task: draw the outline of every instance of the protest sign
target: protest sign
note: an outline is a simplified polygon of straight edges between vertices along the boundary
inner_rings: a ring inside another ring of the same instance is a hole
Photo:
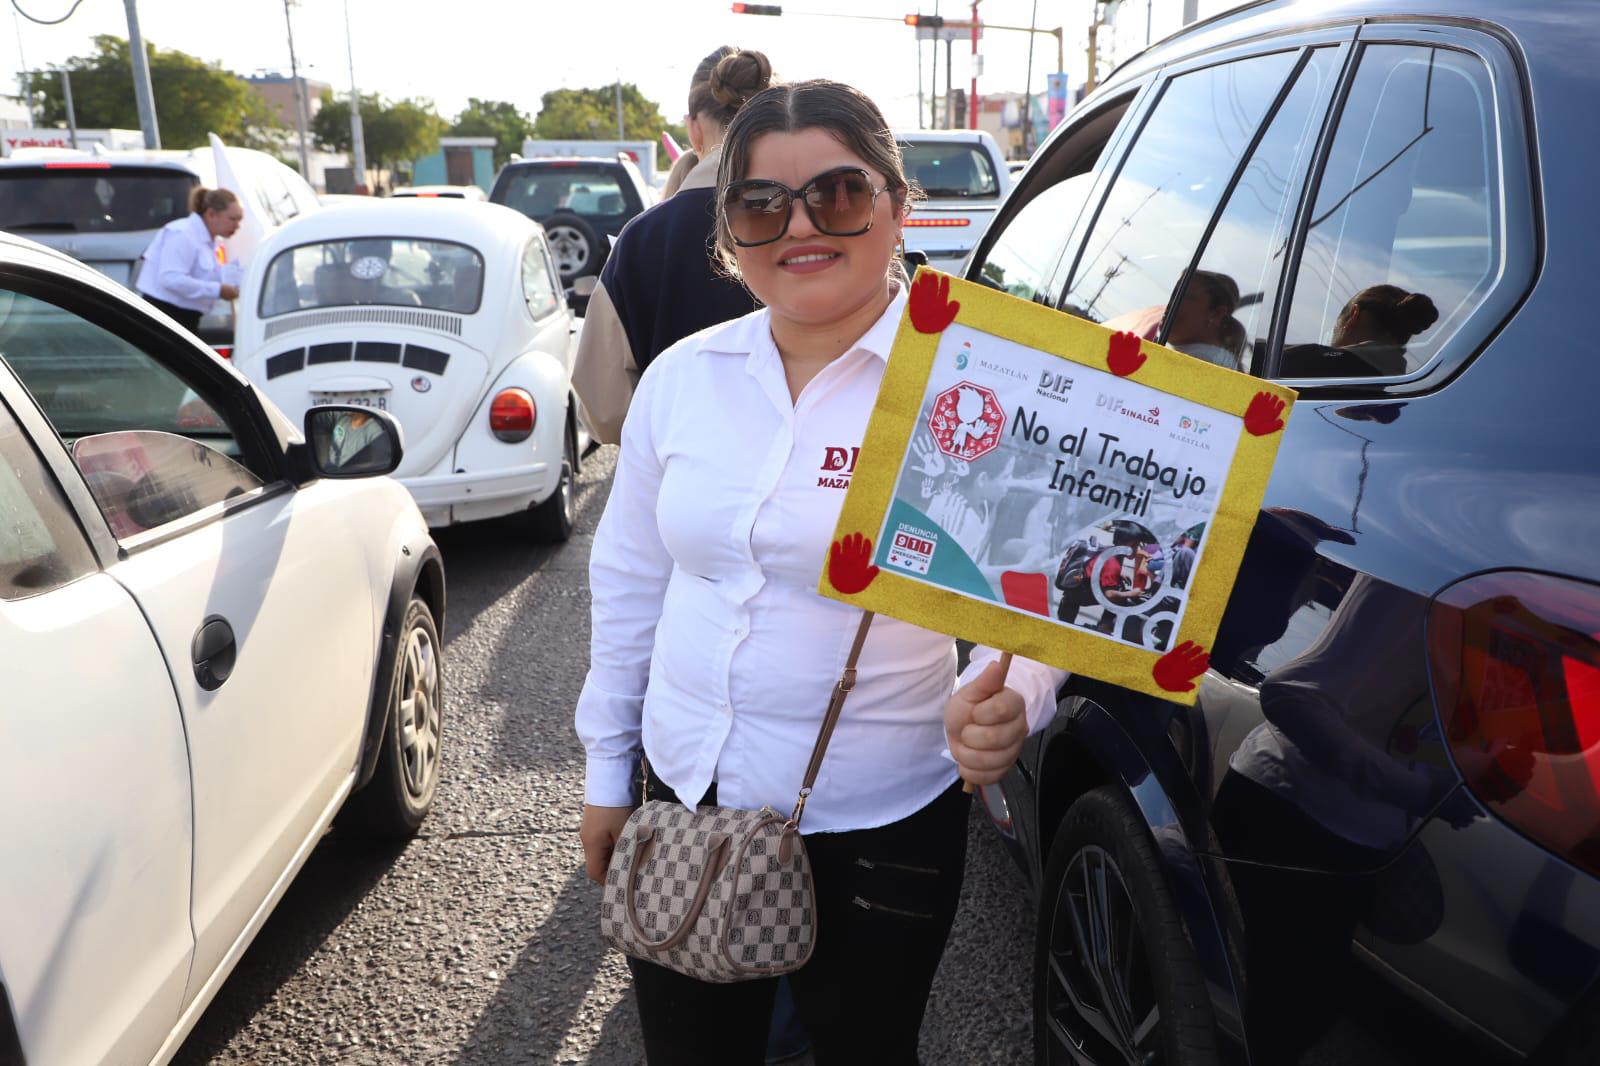
[[[821,593],[874,611],[1178,702],[1191,704],[1272,468],[1294,391],[1003,293],[924,269],[919,272],[897,334],[820,584]]]

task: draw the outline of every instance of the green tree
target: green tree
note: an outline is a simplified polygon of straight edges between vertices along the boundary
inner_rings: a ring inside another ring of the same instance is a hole
[[[425,99],[387,100],[375,94],[362,94],[361,111],[365,152],[370,165],[391,170],[396,169],[436,150],[448,124],[437,113],[432,102]],[[312,133],[319,144],[329,151],[348,151],[352,148],[348,98],[325,91],[322,97],[322,106],[313,120]]]
[[[544,139],[617,139],[616,86],[612,84],[597,88],[553,90],[544,94],[534,125],[534,136]],[[635,84],[625,82],[622,86],[624,139],[656,140],[663,131],[668,132],[681,144],[687,144],[688,139],[685,127],[667,122],[657,103],[645,97]]]
[[[272,108],[237,75],[182,51],[160,49],[146,44],[157,119],[164,148],[191,148],[206,145],[208,133],[214,132],[231,145],[259,148],[274,147],[273,129],[281,127]],[[140,128],[132,81],[130,48],[126,40],[107,34],[94,37],[94,52],[71,58],[64,64],[70,73],[77,124],[85,128]],[[30,74],[29,89],[40,103],[41,119],[46,125],[65,124],[67,118],[60,76],[52,70]]]
[[[534,120],[511,103],[469,98],[467,107],[457,116],[449,131],[450,136],[491,136],[495,138],[494,163],[497,168],[505,163],[511,154],[520,152],[524,141],[534,134]]]

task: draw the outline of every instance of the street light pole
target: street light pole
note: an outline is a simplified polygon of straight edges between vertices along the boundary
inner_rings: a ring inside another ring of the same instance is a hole
[[[284,0],[284,7],[288,41],[291,63],[291,76],[295,97],[298,134],[298,152],[302,177],[307,181],[311,180],[307,139],[307,109],[303,84],[299,78],[293,38],[291,12],[291,0]]]
[[[978,108],[977,84],[979,57],[978,47],[979,33],[979,17],[978,12],[980,0],[972,0],[971,11],[971,46],[972,66],[969,96],[969,114],[968,129],[978,129]]]
[[[125,0],[132,68],[137,109],[145,146],[149,150],[159,150],[161,145],[147,56],[139,27],[136,0]]]
[[[353,59],[353,44],[351,36],[349,18],[349,1],[344,0],[344,12],[347,36],[347,57],[351,82],[350,99],[350,119],[351,125],[353,164],[356,174],[356,191],[364,195],[367,191],[367,165],[364,141],[364,134],[360,109],[360,99],[355,78]]]
[[[68,123],[70,147],[75,150],[78,148],[78,142],[74,103],[72,94],[70,72],[64,67],[59,70],[62,85],[66,115]]]

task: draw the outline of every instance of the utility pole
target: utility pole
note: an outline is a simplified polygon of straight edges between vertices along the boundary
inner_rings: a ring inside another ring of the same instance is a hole
[[[1038,0],[1033,0],[1032,11],[1030,17],[1030,29],[1028,43],[1028,55],[1022,103],[1023,149],[1024,159],[1031,155],[1031,145],[1033,124],[1031,114],[1032,95],[1031,90],[1031,75],[1033,63],[1034,37],[1037,14]]]
[[[917,84],[917,109],[919,129],[925,128],[923,112],[924,98],[924,90],[922,80],[923,63],[922,59],[923,55],[921,37],[914,33],[914,39],[918,52],[917,61],[918,65]]]
[[[617,127],[617,137],[620,141],[625,138],[622,86],[619,71],[618,78],[615,84],[615,104]]]
[[[129,42],[137,110],[146,150],[160,150],[160,137],[147,57],[139,27],[136,0],[125,0],[125,5],[129,34]]]
[[[937,65],[937,53],[938,35],[931,40],[931,50],[932,58],[930,76],[930,128],[937,129],[943,128],[938,118]],[[934,9],[934,16],[938,18],[939,8],[939,1],[935,0]]]
[[[284,7],[291,66],[291,76],[295,97],[298,134],[298,147],[301,175],[307,181],[311,181],[307,140],[307,128],[308,122],[304,86],[298,74],[297,60],[294,46],[291,13],[291,0],[284,0]]]
[[[367,193],[367,168],[362,121],[360,110],[360,99],[355,78],[353,59],[353,46],[350,29],[349,14],[349,0],[344,0],[344,12],[347,36],[347,56],[351,83],[350,98],[350,112],[353,164],[356,175],[356,191],[361,194]]]
[[[977,91],[977,82],[980,59],[978,50],[979,30],[978,12],[980,0],[972,0],[971,11],[971,46],[972,66],[969,96],[969,118],[967,128],[975,130],[978,128],[978,117],[979,109]]]
[[[70,75],[69,71],[65,67],[59,69],[69,130],[69,142],[72,149],[76,150],[78,146],[77,130]]]

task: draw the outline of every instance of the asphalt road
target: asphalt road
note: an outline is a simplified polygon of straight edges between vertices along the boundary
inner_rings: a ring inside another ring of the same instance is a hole
[[[418,837],[405,846],[374,849],[332,833],[323,841],[176,1058],[178,1064],[344,1064],[641,1063],[643,1056],[624,963],[597,936],[599,889],[584,879],[576,827],[581,804],[583,758],[570,718],[587,666],[589,623],[586,569],[590,542],[608,490],[616,450],[606,447],[586,461],[580,485],[580,526],[570,543],[555,549],[529,546],[493,525],[441,533],[449,587],[443,775],[434,811]],[[923,1026],[921,1057],[925,1064],[1031,1063],[1030,962],[1034,920],[1019,877],[975,809],[962,905]]]

